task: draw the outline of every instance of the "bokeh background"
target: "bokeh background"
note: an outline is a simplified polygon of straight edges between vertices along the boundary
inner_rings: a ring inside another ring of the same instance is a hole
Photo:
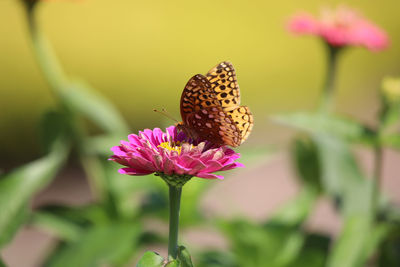
[[[230,60],[236,68],[242,93],[242,103],[250,106],[255,116],[256,124],[248,144],[274,142],[280,129],[275,128],[268,120],[268,115],[288,111],[313,108],[319,95],[325,69],[323,47],[317,38],[296,37],[285,31],[285,24],[290,15],[299,11],[309,11],[317,14],[324,5],[333,6],[344,4],[354,7],[387,31],[391,40],[391,48],[379,53],[372,53],[364,49],[352,49],[347,51],[340,63],[338,78],[337,110],[341,113],[354,115],[367,122],[376,112],[376,95],[383,75],[398,74],[400,67],[400,21],[397,16],[400,3],[396,0],[370,1],[267,1],[177,1],[83,0],[79,1],[49,1],[40,8],[40,24],[50,40],[67,73],[87,81],[116,105],[134,130],[159,126],[166,121],[163,117],[152,112],[152,108],[165,108],[179,120],[179,100],[182,89],[192,75],[206,72],[220,61]],[[0,167],[4,169],[40,156],[36,128],[40,115],[55,103],[53,97],[36,64],[28,39],[25,17],[19,1],[11,0],[1,0],[0,5],[0,56],[1,60],[0,69]]]
[[[353,117],[373,126],[378,108],[378,92],[383,76],[400,74],[400,21],[398,17],[399,0],[367,1],[363,0],[345,1],[290,0],[282,1],[240,1],[236,0],[202,1],[165,1],[101,0],[57,1],[45,2],[38,11],[39,23],[51,43],[67,74],[84,79],[118,108],[134,132],[144,128],[164,127],[172,123],[159,114],[152,112],[153,108],[164,108],[179,120],[179,99],[184,86],[190,77],[198,73],[204,73],[221,61],[230,60],[235,66],[241,91],[242,104],[250,106],[255,118],[255,126],[250,137],[241,149],[250,149],[256,147],[285,145],[292,132],[268,119],[271,115],[290,111],[311,110],[316,107],[325,73],[325,56],[322,42],[313,37],[296,37],[286,31],[286,22],[293,13],[307,11],[317,14],[323,6],[335,7],[341,3],[353,7],[387,31],[391,44],[387,50],[375,54],[361,48],[349,49],[343,53],[339,67],[335,108],[338,113]],[[30,45],[24,11],[18,0],[0,0],[0,172],[6,171],[37,158],[43,153],[40,148],[37,125],[43,113],[57,104],[35,60]],[[216,214],[242,213],[256,220],[264,217],[295,194],[298,188],[292,178],[287,155],[279,153],[269,163],[262,161],[252,168],[238,173],[212,188],[204,200],[205,211]],[[51,202],[55,199],[79,205],[92,200],[82,173],[72,159],[69,168],[63,171],[52,185],[36,197],[34,205]],[[51,238],[26,228],[8,248],[3,256],[15,266],[35,266],[51,245]],[[310,225],[334,234],[340,230],[340,221],[335,215],[332,206],[326,201],[319,206]],[[215,244],[222,247],[227,245],[213,231],[185,232],[191,243]],[[389,151],[386,175],[397,173],[396,164],[400,155]],[[361,161],[368,171],[372,161],[371,155],[357,150]],[[391,196],[398,194],[395,180],[387,180],[386,189]],[[243,188],[243,176],[248,177],[247,187]],[[33,243],[44,248],[31,251]],[[96,134],[99,130],[91,125],[91,133]],[[25,260],[19,256],[22,251],[27,252]]]

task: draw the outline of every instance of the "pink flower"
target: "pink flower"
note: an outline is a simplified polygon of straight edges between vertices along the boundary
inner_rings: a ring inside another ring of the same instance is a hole
[[[379,51],[385,49],[389,45],[389,41],[386,32],[373,23],[368,20],[354,10],[347,7],[342,6],[335,9],[324,9],[319,18],[315,18],[311,15],[306,13],[301,13],[296,15],[291,18],[288,25],[288,29],[295,34],[304,34],[320,36],[322,38],[329,44],[336,47],[351,46],[363,46],[372,51]]]
[[[152,130],[146,129],[138,134],[130,134],[127,141],[122,140],[121,145],[110,148],[114,155],[109,159],[127,167],[119,170],[120,173],[131,175],[146,175],[154,172],[163,176],[172,176],[176,175],[189,176],[195,176],[203,178],[212,179],[218,178],[223,180],[223,176],[212,174],[215,172],[228,170],[244,166],[240,163],[234,161],[240,157],[240,154],[225,146],[219,147],[213,147],[211,143],[206,142],[202,142],[196,145],[187,142],[185,134],[182,132],[178,133],[175,125],[167,128],[165,134],[161,129],[157,128]]]

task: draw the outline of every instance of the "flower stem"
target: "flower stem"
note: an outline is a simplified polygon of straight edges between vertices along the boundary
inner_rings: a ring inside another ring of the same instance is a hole
[[[374,153],[374,168],[373,173],[374,185],[372,191],[372,215],[376,222],[377,218],[378,220],[379,207],[379,203],[381,187],[382,165],[383,153],[382,148],[379,143],[375,146]]]
[[[340,48],[332,46],[328,44],[326,45],[327,49],[327,66],[325,80],[322,93],[323,95],[321,101],[321,110],[326,112],[330,112],[332,110],[332,106],[335,81],[336,75],[337,63],[338,53],[340,50]]]
[[[54,52],[51,45],[41,31],[37,24],[36,17],[38,5],[40,5],[39,1],[25,1],[26,15],[33,51],[43,76],[49,85],[51,90],[58,102],[61,112],[67,115],[69,126],[75,142],[77,143],[78,152],[84,169],[88,176],[91,189],[94,196],[104,199],[107,193],[106,190],[104,174],[102,171],[99,160],[85,150],[84,140],[86,139],[87,134],[77,113],[66,99],[66,95],[68,94],[68,86],[70,82],[65,73]]]
[[[169,223],[169,234],[168,251],[168,255],[174,259],[176,259],[177,255],[178,245],[178,233],[179,223],[180,203],[182,187],[178,187],[171,185],[169,185],[170,214]]]

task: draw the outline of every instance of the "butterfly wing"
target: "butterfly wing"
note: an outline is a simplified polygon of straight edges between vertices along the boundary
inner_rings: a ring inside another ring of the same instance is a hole
[[[239,132],[240,140],[240,144],[244,142],[248,137],[251,132],[252,129],[254,124],[253,116],[250,110],[247,106],[241,106],[227,112],[227,115],[231,118],[233,122],[236,126]]]
[[[207,140],[218,145],[228,145],[234,147],[238,146],[245,141],[250,133],[253,126],[253,117],[248,107],[244,106],[239,106],[240,102],[240,98],[239,87],[237,83],[235,71],[231,63],[227,62],[222,62],[208,72],[206,76],[198,74],[192,77],[186,85],[181,97],[180,108],[183,122],[179,124],[190,137],[201,140]]]
[[[230,62],[224,61],[226,62],[222,62],[210,70],[206,75],[207,78],[211,85],[212,89],[215,93],[220,104],[224,110],[230,110],[239,105],[240,105],[240,92],[239,87],[237,81],[236,74],[235,70],[233,66]]]
[[[204,108],[193,114],[188,117],[187,125],[190,129],[196,133],[197,137],[200,141],[207,140],[215,144],[220,145],[228,145],[234,147],[241,145],[241,138],[239,128],[235,124],[228,114],[224,112],[220,106],[216,106],[214,107],[210,107]]]
[[[236,126],[240,134],[240,143],[243,143],[249,135],[252,129],[254,123],[252,114],[247,106],[240,106],[240,92],[234,67],[230,62],[225,61],[220,63],[209,71],[206,76],[210,83],[222,108],[232,120]]]
[[[180,106],[181,116],[184,123],[187,123],[188,116],[193,116],[197,112],[203,108],[215,106],[219,106],[219,102],[216,98],[215,94],[211,87],[211,85],[206,78],[206,77],[200,74],[197,74],[190,79],[186,85],[182,93],[180,102]]]

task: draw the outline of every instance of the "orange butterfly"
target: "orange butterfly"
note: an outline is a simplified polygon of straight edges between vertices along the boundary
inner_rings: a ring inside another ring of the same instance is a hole
[[[178,123],[177,127],[195,140],[207,140],[218,145],[228,145],[233,147],[237,147],[245,141],[250,133],[254,123],[252,114],[247,106],[240,106],[240,93],[235,71],[231,62],[222,62],[210,70],[205,76],[198,74],[192,77],[186,85],[183,91],[180,102],[180,109],[182,118],[182,122]]]

